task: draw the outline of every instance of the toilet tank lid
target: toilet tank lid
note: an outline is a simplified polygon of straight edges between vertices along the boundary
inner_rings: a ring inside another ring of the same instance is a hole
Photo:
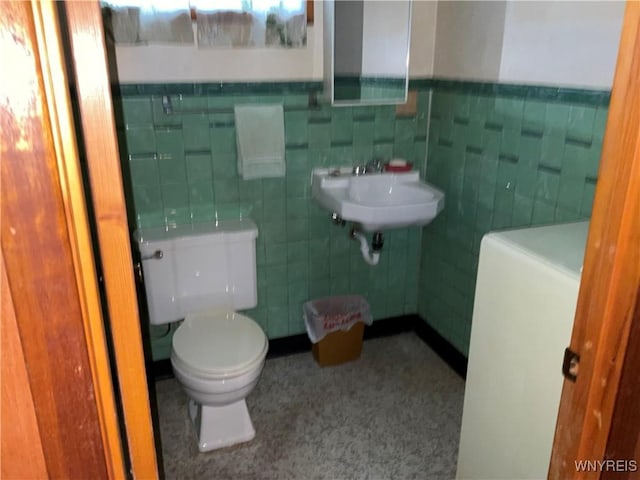
[[[173,241],[182,238],[186,238],[219,234],[229,234],[246,235],[250,238],[256,238],[258,234],[258,230],[256,224],[248,218],[237,220],[227,220],[208,223],[201,223],[190,225],[180,225],[169,228],[163,227],[156,227],[137,229],[133,235],[136,244],[140,247],[146,244],[167,241]]]

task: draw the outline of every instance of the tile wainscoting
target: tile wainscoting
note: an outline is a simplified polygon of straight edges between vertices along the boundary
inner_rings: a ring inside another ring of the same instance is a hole
[[[609,102],[609,92],[544,87],[433,80],[426,179],[446,192],[446,210],[423,232],[418,312],[436,330],[466,356],[468,351],[480,243],[483,235],[492,230],[574,221],[590,217]]]
[[[467,355],[480,240],[486,231],[582,219],[590,216],[609,99],[609,92],[430,79],[411,80],[410,88],[419,91],[416,116],[396,116],[394,106],[333,107],[313,102],[322,87],[318,82],[165,84],[119,85],[113,90],[131,228],[180,225],[248,215],[257,222],[258,306],[248,312],[273,339],[305,333],[300,307],[310,298],[351,293],[363,294],[370,303],[375,320],[417,313],[461,352]],[[427,181],[446,191],[446,209],[430,226],[385,232],[385,247],[378,267],[368,266],[361,258],[358,246],[347,237],[348,229],[331,225],[327,213],[311,201],[309,179],[312,168],[363,163],[375,157],[401,157],[413,162]],[[286,177],[245,181],[237,175],[234,104],[283,103],[285,112]],[[153,359],[168,358],[172,333],[162,327],[151,329]],[[169,94],[174,111],[185,113],[164,114],[161,96]]]
[[[312,168],[365,163],[375,157],[387,159],[401,157],[413,162],[423,173],[426,154],[429,86],[419,87],[417,115],[396,117],[394,106],[333,107],[323,104],[309,106],[309,93],[321,89],[317,83],[272,83],[266,84],[121,85],[115,100],[124,176],[129,179],[131,228],[180,225],[248,215],[258,224],[257,247],[258,307],[246,312],[263,327],[270,339],[303,333],[302,304],[312,298],[351,293],[364,295],[370,304],[375,319],[417,313],[419,263],[422,231],[418,228],[407,228],[386,233],[384,249],[379,266],[371,267],[362,260],[358,245],[348,238],[348,229],[332,225],[328,213],[313,203],[310,197],[310,175]],[[244,181],[237,174],[233,105],[282,102],[285,111],[286,177]],[[168,358],[171,338],[165,327],[151,329],[153,358]],[[175,112],[195,112],[166,115],[162,107],[162,95],[169,95]],[[216,113],[196,113],[209,109]]]

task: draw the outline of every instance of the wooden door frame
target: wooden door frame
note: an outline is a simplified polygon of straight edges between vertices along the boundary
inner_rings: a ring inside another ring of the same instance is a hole
[[[158,472],[141,332],[129,231],[115,123],[101,9],[98,1],[74,1],[65,3],[72,59],[75,71],[75,83],[85,149],[104,285],[123,413],[132,472],[136,478],[157,478]]]
[[[640,470],[640,410],[638,406],[640,395],[640,383],[637,378],[640,371],[640,301],[637,301],[630,331],[626,354],[620,380],[609,436],[605,453],[605,458],[612,459],[632,459],[636,462],[635,467]],[[623,474],[610,471],[603,475],[603,479],[620,480],[625,478]],[[632,471],[628,471],[626,477],[631,478]]]
[[[67,76],[57,5],[53,0],[4,2],[0,19],[0,43],[5,61],[13,68],[1,77],[0,117],[3,126],[0,146],[2,180],[2,345],[11,345],[11,359],[3,348],[3,374],[7,365],[23,365],[26,376],[10,378],[27,401],[17,412],[9,412],[10,402],[3,402],[2,413],[18,415],[24,422],[2,422],[2,472],[8,474],[38,471],[54,478],[157,478],[158,474],[131,258],[130,245],[104,47],[101,14],[98,2],[70,2],[67,7],[76,71],[75,82]],[[108,310],[125,429],[120,429],[94,258],[98,252],[102,263]],[[93,247],[74,127],[82,128],[90,171],[99,248]],[[74,126],[68,84],[75,83],[82,120],[82,126]],[[4,328],[14,316],[17,336]],[[34,460],[29,471],[18,463],[28,457]],[[21,456],[9,454],[19,447],[25,450]],[[38,439],[35,445],[27,445],[25,439]],[[3,375],[3,400],[8,392]],[[124,448],[132,465],[127,469]]]
[[[568,380],[564,382],[548,478],[560,480],[575,478],[599,478],[605,468],[599,466],[588,472],[578,471],[575,461],[630,460],[640,461],[640,459],[606,459],[605,454],[608,441],[616,443],[620,440],[609,435],[629,434],[619,430],[610,431],[626,357],[631,324],[637,329],[638,315],[634,320],[640,289],[640,2],[630,1],[626,6],[616,69],[588,238],[582,279],[570,348],[580,355],[578,376],[575,383]],[[628,395],[620,398],[619,410],[634,401],[636,410],[639,399]],[[638,429],[629,433],[637,436]],[[637,439],[629,438],[635,446]]]
[[[2,225],[2,277],[3,343],[10,340],[14,350],[2,351],[3,390],[2,455],[2,474],[8,476],[33,474],[40,478],[43,470],[52,478],[124,478],[125,470],[93,257],[62,52],[60,46],[57,18],[51,2],[12,2],[3,4],[0,20],[0,42],[4,60],[11,68],[0,81],[2,96],[0,115],[3,127],[1,143]],[[9,411],[12,400],[4,396],[7,382],[19,389],[24,403]],[[7,373],[6,365],[15,365],[15,371]],[[17,426],[29,427],[28,435]],[[19,416],[20,420],[7,419],[8,415]]]

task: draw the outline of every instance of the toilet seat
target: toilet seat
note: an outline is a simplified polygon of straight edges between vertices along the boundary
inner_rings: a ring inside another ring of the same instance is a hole
[[[177,367],[201,378],[212,379],[226,379],[242,375],[262,364],[268,348],[268,341],[263,331],[255,321],[248,317],[233,311],[215,310],[189,314],[174,334],[172,345],[172,362]]]

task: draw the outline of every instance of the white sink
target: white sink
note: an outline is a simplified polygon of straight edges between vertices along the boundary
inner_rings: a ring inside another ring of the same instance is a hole
[[[420,181],[418,172],[369,174],[357,176],[351,175],[351,168],[340,169],[314,169],[312,176],[312,198],[327,210],[337,213],[343,220],[360,223],[362,228],[367,231],[378,231],[415,225],[422,226],[431,222],[444,207],[444,193],[431,185]]]

